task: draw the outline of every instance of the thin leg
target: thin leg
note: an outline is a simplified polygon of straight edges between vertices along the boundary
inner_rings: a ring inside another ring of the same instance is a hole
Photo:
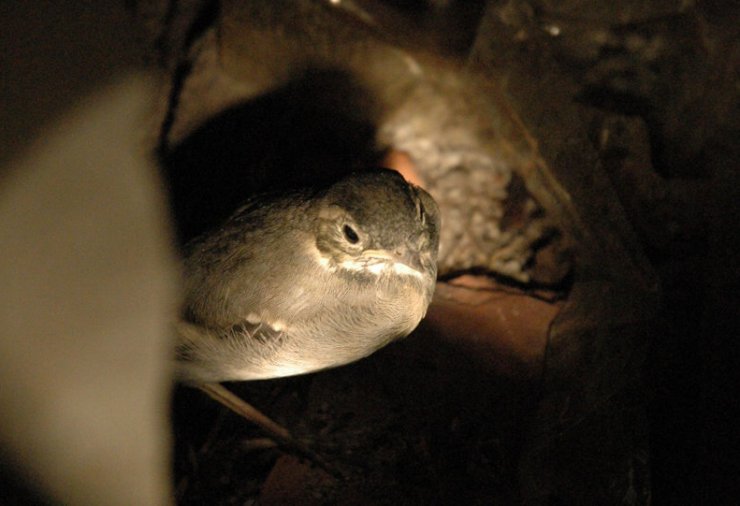
[[[336,477],[345,478],[342,474],[304,444],[296,440],[286,428],[275,422],[242,399],[234,394],[219,383],[204,383],[197,387],[215,400],[261,428],[281,446],[296,453],[300,456],[309,460]]]
[[[234,394],[219,383],[204,383],[198,387],[212,398],[253,423],[257,425],[278,442],[281,443],[290,443],[294,441],[293,437],[287,429],[275,422],[242,399]]]

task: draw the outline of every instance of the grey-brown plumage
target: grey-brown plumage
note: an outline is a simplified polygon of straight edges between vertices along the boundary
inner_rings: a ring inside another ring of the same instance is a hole
[[[394,339],[408,335],[424,316],[434,290],[440,221],[436,202],[423,190],[408,183],[395,171],[381,169],[352,174],[329,187],[256,197],[236,212],[220,230],[197,239],[188,245],[185,264],[186,288],[184,317],[178,324],[178,375],[182,381],[197,383],[268,378],[294,375],[340,365],[365,357]]]

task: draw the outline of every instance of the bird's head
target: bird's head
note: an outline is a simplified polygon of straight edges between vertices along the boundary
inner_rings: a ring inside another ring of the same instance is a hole
[[[320,260],[327,268],[371,277],[394,273],[398,275],[415,277],[427,282],[435,280],[439,236],[440,220],[437,204],[426,191],[409,183],[397,172],[385,168],[352,174],[329,187],[319,201],[318,216],[317,247],[321,256]]]

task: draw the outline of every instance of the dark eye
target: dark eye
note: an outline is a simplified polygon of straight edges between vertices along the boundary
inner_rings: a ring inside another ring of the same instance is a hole
[[[352,244],[357,244],[359,241],[359,237],[356,231],[349,225],[345,224],[343,227],[343,233],[348,242]]]

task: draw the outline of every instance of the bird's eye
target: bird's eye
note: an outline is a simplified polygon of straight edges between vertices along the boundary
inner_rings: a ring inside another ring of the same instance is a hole
[[[349,225],[345,224],[343,227],[343,233],[348,242],[352,244],[357,244],[359,241],[359,236],[355,230]]]

